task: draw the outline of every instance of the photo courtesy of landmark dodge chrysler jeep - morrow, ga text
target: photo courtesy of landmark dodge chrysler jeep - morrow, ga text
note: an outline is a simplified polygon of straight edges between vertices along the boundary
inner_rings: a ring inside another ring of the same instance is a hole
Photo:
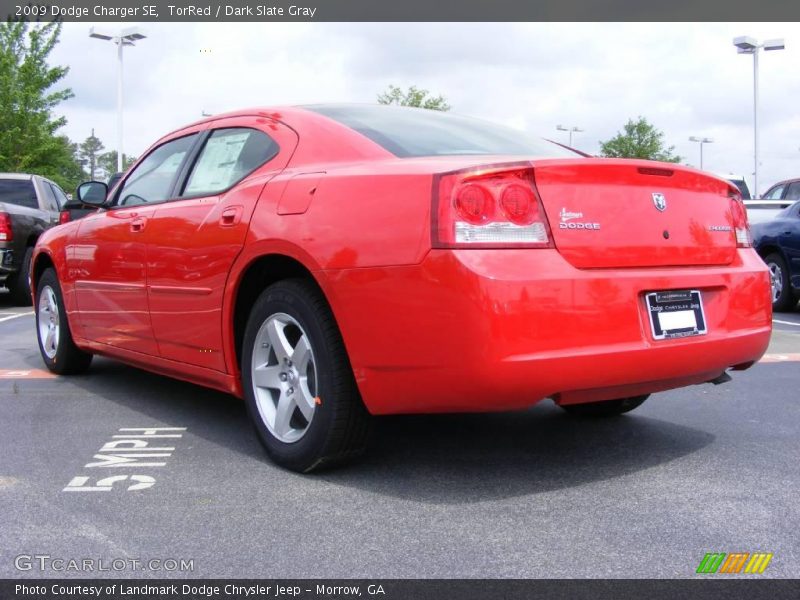
[[[770,280],[766,266],[753,249],[740,190],[722,179],[677,164],[585,157],[555,144],[482,121],[429,110],[369,105],[315,105],[239,111],[202,120],[161,138],[128,172],[106,200],[104,183],[83,183],[77,195],[100,205],[96,212],[43,233],[31,265],[38,340],[45,365],[59,375],[86,371],[94,353],[243,397],[261,442],[276,463],[304,472],[350,459],[365,448],[372,414],[520,410],[548,397],[573,415],[614,416],[638,407],[652,393],[688,385],[729,380],[727,369],[747,369],[764,354],[771,334]]]

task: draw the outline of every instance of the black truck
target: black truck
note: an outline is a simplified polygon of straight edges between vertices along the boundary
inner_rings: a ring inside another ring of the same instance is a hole
[[[31,303],[29,276],[30,261],[36,241],[43,231],[58,224],[61,208],[67,203],[67,198],[62,189],[55,183],[38,175],[0,173],[0,286],[8,287],[13,303],[27,305]]]

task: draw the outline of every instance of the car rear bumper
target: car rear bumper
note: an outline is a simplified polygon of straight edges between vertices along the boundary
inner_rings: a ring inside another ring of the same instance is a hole
[[[370,411],[376,414],[394,413],[505,410],[525,407],[550,396],[560,403],[588,402],[654,392],[709,381],[730,367],[745,368],[763,356],[772,330],[768,276],[764,264],[752,250],[739,250],[733,264],[719,267],[582,270],[572,267],[554,250],[443,250],[431,252],[421,265],[326,272],[325,277],[362,395]],[[708,330],[706,335],[678,339],[654,340],[643,295],[651,291],[690,289],[701,290]]]

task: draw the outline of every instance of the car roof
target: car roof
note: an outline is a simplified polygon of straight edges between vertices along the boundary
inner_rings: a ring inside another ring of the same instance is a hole
[[[35,176],[31,174],[17,173],[0,173],[0,178],[6,179],[25,180],[29,180]]]
[[[784,185],[792,183],[799,182],[800,178],[790,178],[792,179],[788,179],[777,182],[770,186],[768,189],[771,189],[779,185]]]

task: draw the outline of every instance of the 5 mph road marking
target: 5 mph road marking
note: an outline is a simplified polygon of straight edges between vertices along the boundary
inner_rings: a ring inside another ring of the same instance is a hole
[[[105,443],[94,455],[92,461],[83,466],[88,469],[101,468],[122,468],[126,469],[144,467],[153,468],[166,466],[165,458],[171,457],[176,446],[150,446],[151,441],[157,444],[170,443],[162,438],[174,440],[181,439],[187,428],[181,427],[140,427],[138,428],[119,428],[120,434],[113,435],[111,441]],[[126,491],[136,491],[150,488],[155,485],[156,479],[150,475],[142,474],[138,471],[132,474],[116,474],[101,478],[93,485],[88,485],[90,476],[75,476],[62,491],[69,492],[111,491],[116,482],[131,481]],[[138,459],[160,459],[153,461],[144,461]],[[160,438],[156,442],[153,438]]]

